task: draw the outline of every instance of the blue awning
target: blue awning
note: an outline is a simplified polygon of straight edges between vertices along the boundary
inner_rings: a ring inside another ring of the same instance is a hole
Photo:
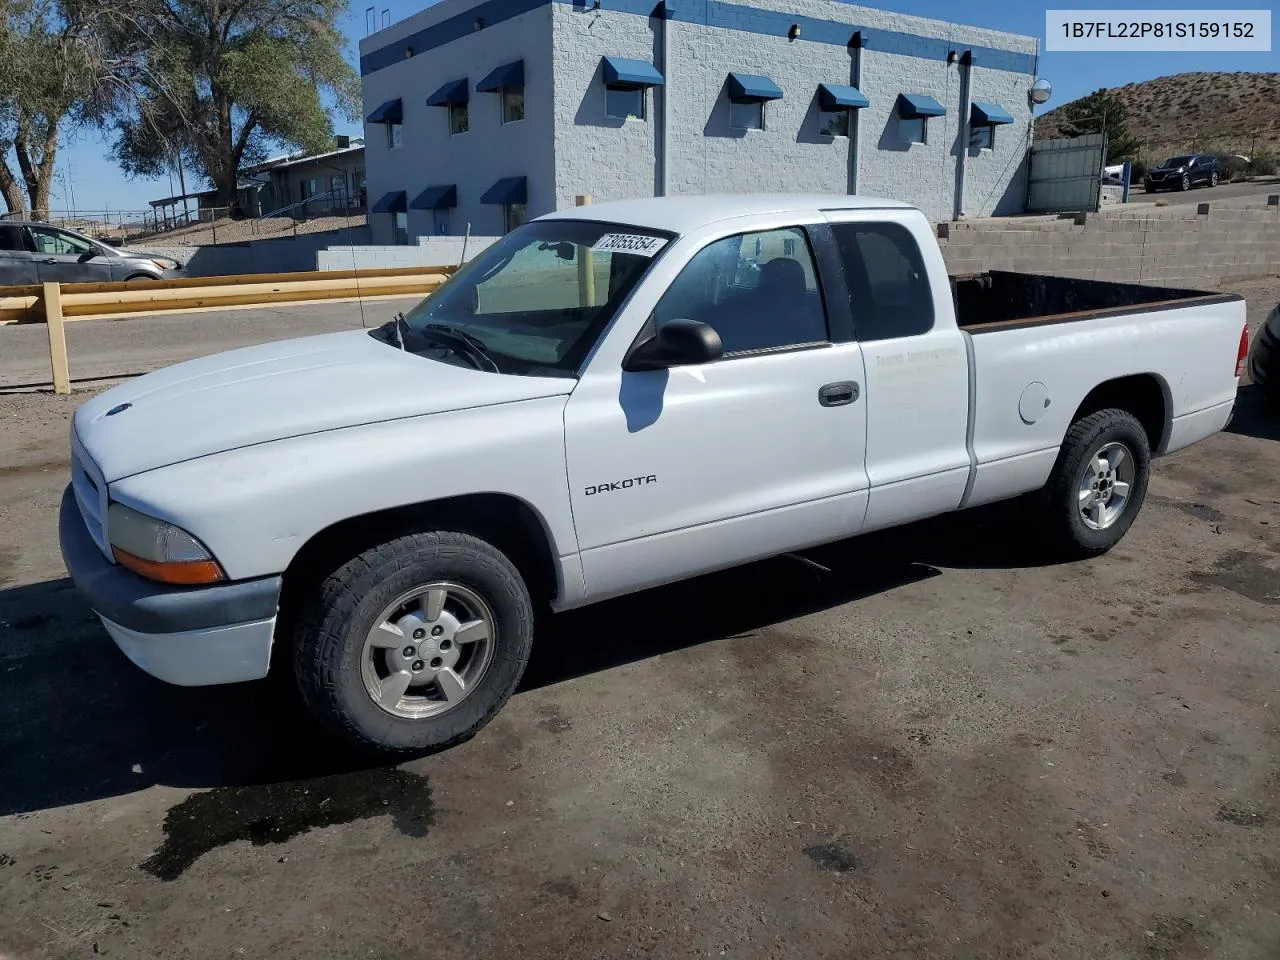
[[[819,97],[821,106],[828,109],[847,108],[858,109],[870,107],[870,101],[857,87],[822,83],[819,87]]]
[[[663,77],[652,64],[642,60],[606,56],[602,58],[603,64],[603,75],[606,85],[629,87],[648,87],[662,85],[664,81]]]
[[[366,118],[368,123],[402,123],[403,113],[401,99],[397,98],[382,104]]]
[[[448,82],[428,97],[426,102],[428,106],[445,106],[466,104],[469,100],[469,92],[467,78]]]
[[[768,78],[760,75],[751,75],[731,72],[728,76],[728,91],[730,99],[736,101],[756,101],[782,99],[784,95],[783,91],[778,85]]]
[[[476,86],[477,92],[489,92],[507,89],[522,89],[524,85],[524,79],[523,60],[498,67],[481,80]]]
[[[410,209],[423,210],[430,210],[457,207],[457,195],[456,184],[432,186],[428,187],[417,196],[409,205]]]
[[[485,204],[522,204],[527,203],[527,186],[525,177],[512,177],[500,179],[481,196],[481,202]]]
[[[407,211],[405,191],[393,191],[383,195],[372,208],[371,213],[399,213]]]
[[[971,122],[976,125],[992,125],[1011,124],[1015,122],[1013,116],[996,103],[973,101],[971,108]]]
[[[899,114],[902,118],[911,119],[943,116],[946,112],[945,108],[932,97],[919,94],[901,94],[899,98]]]

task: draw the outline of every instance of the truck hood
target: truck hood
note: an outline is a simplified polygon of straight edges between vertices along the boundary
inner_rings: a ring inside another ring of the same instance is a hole
[[[232,449],[312,433],[396,419],[568,394],[577,381],[569,378],[506,375],[463,368],[396,349],[358,330],[277,342],[225,352],[171,366],[110,389],[79,407],[72,421],[79,440],[109,482],[141,472]]]

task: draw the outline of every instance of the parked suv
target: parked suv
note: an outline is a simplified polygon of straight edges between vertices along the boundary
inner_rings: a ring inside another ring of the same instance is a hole
[[[46,223],[7,220],[0,222],[0,284],[31,284],[49,281],[68,283],[170,278],[181,275],[182,264],[165,256],[118,249],[78,233]]]
[[[1165,188],[1186,191],[1198,183],[1213,187],[1217,185],[1221,176],[1221,165],[1217,157],[1209,154],[1191,154],[1171,157],[1158,167],[1149,170],[1144,179],[1144,185],[1147,192],[1153,192]]]

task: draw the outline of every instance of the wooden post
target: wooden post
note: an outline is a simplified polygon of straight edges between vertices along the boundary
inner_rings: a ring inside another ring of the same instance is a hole
[[[45,282],[43,286],[43,298],[49,342],[52,376],[55,394],[71,394],[69,368],[59,284],[55,282]]]
[[[579,302],[581,307],[590,307],[595,306],[595,279],[593,258],[591,248],[583,246],[579,248],[578,269]],[[590,204],[592,200],[591,195],[576,195],[575,200],[575,206],[582,206]]]

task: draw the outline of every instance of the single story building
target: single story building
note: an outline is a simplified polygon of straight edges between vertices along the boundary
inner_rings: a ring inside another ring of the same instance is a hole
[[[370,223],[375,243],[407,243],[422,235],[501,234],[526,218],[571,205],[580,194],[598,201],[655,195],[763,192],[856,193],[911,201],[936,220],[1016,212],[1024,209],[1032,117],[1029,91],[1037,73],[1038,39],[823,0],[445,0],[360,42]]]

